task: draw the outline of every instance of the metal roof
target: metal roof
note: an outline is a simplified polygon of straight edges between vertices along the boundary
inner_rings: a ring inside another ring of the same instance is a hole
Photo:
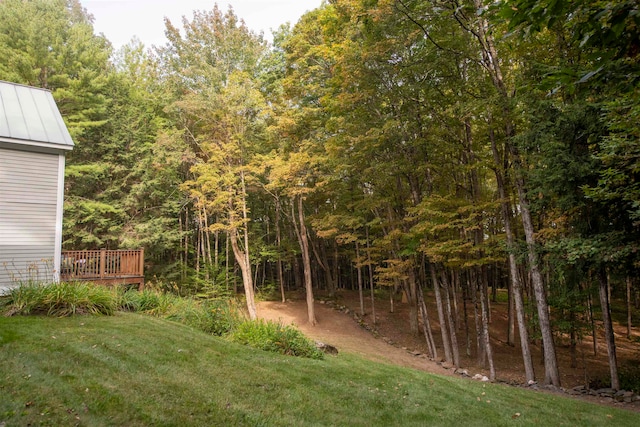
[[[52,148],[63,150],[71,150],[74,144],[53,97],[51,92],[47,90],[0,81],[0,142],[11,143],[37,147]]]

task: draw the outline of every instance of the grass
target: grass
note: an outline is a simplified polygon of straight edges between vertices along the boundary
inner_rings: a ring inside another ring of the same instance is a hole
[[[44,315],[58,317],[62,317],[80,314],[102,314],[109,315],[114,313],[118,307],[116,295],[111,289],[83,282],[73,283],[62,282],[46,286],[36,283],[29,283],[11,290],[8,296],[3,296],[0,300],[0,312],[9,315]]]
[[[120,313],[113,316],[91,316],[60,318],[21,316],[0,319],[0,425],[42,425],[130,426],[235,425],[268,426],[315,425],[388,426],[461,425],[469,426],[556,425],[630,426],[638,424],[639,414],[531,391],[434,375],[404,368],[370,362],[348,354],[318,360],[294,358],[248,348],[168,320],[131,313]]]

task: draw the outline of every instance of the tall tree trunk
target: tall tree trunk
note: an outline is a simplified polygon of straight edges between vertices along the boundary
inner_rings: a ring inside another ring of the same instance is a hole
[[[632,322],[632,310],[631,297],[632,279],[628,276],[626,279],[626,293],[627,315],[627,339],[631,340]]]
[[[243,280],[245,295],[249,316],[251,320],[257,319],[257,311],[255,301],[253,280],[250,259],[248,233],[248,212],[246,202],[246,191],[245,186],[244,173],[240,172],[241,182],[240,207],[242,211],[243,226],[242,230],[244,245],[244,250],[241,249],[239,243],[239,232],[236,225],[237,221],[235,211],[234,200],[230,200],[229,218],[230,228],[229,237],[236,261],[240,267]]]
[[[367,226],[366,231],[367,260],[369,273],[370,291],[371,305],[373,324],[375,326],[377,322],[376,319],[375,302],[374,281],[373,267],[370,252],[369,233]]]
[[[357,277],[359,297],[360,309],[360,315],[363,316],[365,315],[364,305],[363,284],[362,270],[361,266],[360,257],[359,243],[357,238],[355,242],[356,255]]]
[[[472,293],[472,300],[474,308],[474,318],[476,334],[477,364],[481,366],[485,366],[486,360],[486,348],[484,344],[484,338],[482,322],[482,308],[479,303],[478,298],[478,292],[480,285],[480,280],[474,266],[470,272],[470,278],[471,284],[470,289]]]
[[[480,291],[480,295],[482,318],[482,324],[483,338],[487,359],[489,366],[489,377],[491,381],[495,381],[496,376],[492,348],[490,341],[489,324],[489,319],[488,286],[484,270],[482,276],[482,282],[479,287]],[[483,271],[486,267],[482,267]]]
[[[283,303],[286,301],[283,272],[282,253],[280,221],[281,211],[281,206],[280,199],[276,197],[275,208],[275,222],[276,242],[278,254],[277,257],[277,276],[279,284],[281,296],[281,299]]]
[[[441,274],[444,294],[445,310],[445,314],[448,320],[450,338],[451,340],[452,355],[453,357],[453,363],[455,367],[459,367],[460,365],[459,349],[458,345],[456,328],[455,327],[455,322],[452,315],[451,305],[450,298],[450,293],[449,289],[451,288],[445,270]]]
[[[594,315],[593,314],[593,301],[590,290],[587,295],[588,314],[591,327],[592,336],[593,350],[593,354],[596,358],[598,354],[597,347],[598,349],[597,342],[597,333]]]
[[[443,344],[443,348],[445,353],[445,359],[447,363],[452,364],[453,362],[451,345],[448,330],[440,289],[440,285],[438,281],[434,264],[429,262],[431,277],[434,289],[434,293],[436,300],[438,314]]]
[[[307,232],[304,215],[303,204],[303,197],[301,194],[298,198],[298,220],[299,224],[295,224],[295,210],[292,202],[292,216],[294,223],[294,228],[297,235],[301,250],[303,262],[303,271],[306,294],[306,298],[309,324],[315,326],[317,322],[315,315],[314,299],[312,281],[312,276],[310,256],[310,251]]]
[[[329,263],[324,249],[324,245],[316,244],[312,240],[310,243],[311,248],[313,252],[317,262],[325,273],[325,278],[328,290],[330,295],[333,296],[335,293],[335,285],[334,280],[332,274],[331,267]],[[317,247],[318,245],[322,250],[322,255]]]
[[[413,267],[411,267],[408,273],[408,279],[405,281],[406,285],[406,294],[408,298],[409,310],[409,323],[410,329],[412,334],[419,334],[418,319],[417,289],[416,276]]]
[[[529,337],[525,315],[524,303],[522,296],[522,285],[518,271],[518,267],[515,252],[515,241],[511,223],[512,215],[512,211],[506,189],[503,172],[505,168],[505,161],[501,157],[498,151],[492,126],[490,124],[489,131],[495,167],[494,171],[500,199],[501,211],[504,225],[507,244],[510,279],[510,304],[513,303],[517,317],[521,348],[525,372],[526,382],[535,381],[535,374],[529,344]],[[513,339],[510,333],[508,341],[513,342]],[[512,331],[511,321],[510,318],[510,326]]]
[[[604,329],[608,355],[611,381],[611,388],[618,391],[620,387],[617,369],[617,360],[614,334],[610,311],[609,296],[608,289],[609,285],[606,272],[603,268],[601,268],[598,275],[599,285],[599,292]]]
[[[420,309],[421,316],[423,323],[423,330],[429,353],[429,357],[434,360],[437,359],[437,350],[431,329],[428,313],[427,307],[424,298],[423,289],[418,281],[417,293],[418,291],[418,302]]]
[[[533,290],[535,296],[540,329],[544,350],[545,384],[552,384],[557,387],[561,386],[554,340],[552,331],[546,294],[541,273],[539,269],[537,253],[535,248],[536,242],[535,242],[533,225],[529,207],[528,199],[524,187],[524,180],[520,177],[516,177],[516,183],[520,204],[520,209],[527,245],[530,270]],[[521,166],[518,164],[519,173],[522,173]],[[518,158],[515,152],[513,158]]]
[[[468,295],[470,291],[470,287],[469,285],[470,281],[466,280],[467,286],[463,286],[463,303],[465,335],[465,342],[466,354],[469,358],[471,355],[471,341],[469,325],[468,312],[467,302],[469,298]]]

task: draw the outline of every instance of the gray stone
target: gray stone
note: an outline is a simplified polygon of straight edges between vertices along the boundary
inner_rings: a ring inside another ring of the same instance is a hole
[[[316,341],[316,347],[320,350],[327,354],[337,355],[338,354],[338,350],[335,346],[318,341]]]
[[[595,390],[596,394],[604,396],[612,396],[615,394],[615,390],[611,388],[603,388],[601,389]]]

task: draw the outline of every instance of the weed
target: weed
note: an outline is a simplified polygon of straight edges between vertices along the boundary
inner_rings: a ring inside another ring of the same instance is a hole
[[[240,323],[236,329],[231,333],[230,338],[233,341],[263,350],[281,353],[281,354],[298,356],[316,359],[323,359],[323,353],[317,349],[313,342],[306,338],[300,331],[293,327],[270,321],[256,320],[258,321],[247,321]]]

